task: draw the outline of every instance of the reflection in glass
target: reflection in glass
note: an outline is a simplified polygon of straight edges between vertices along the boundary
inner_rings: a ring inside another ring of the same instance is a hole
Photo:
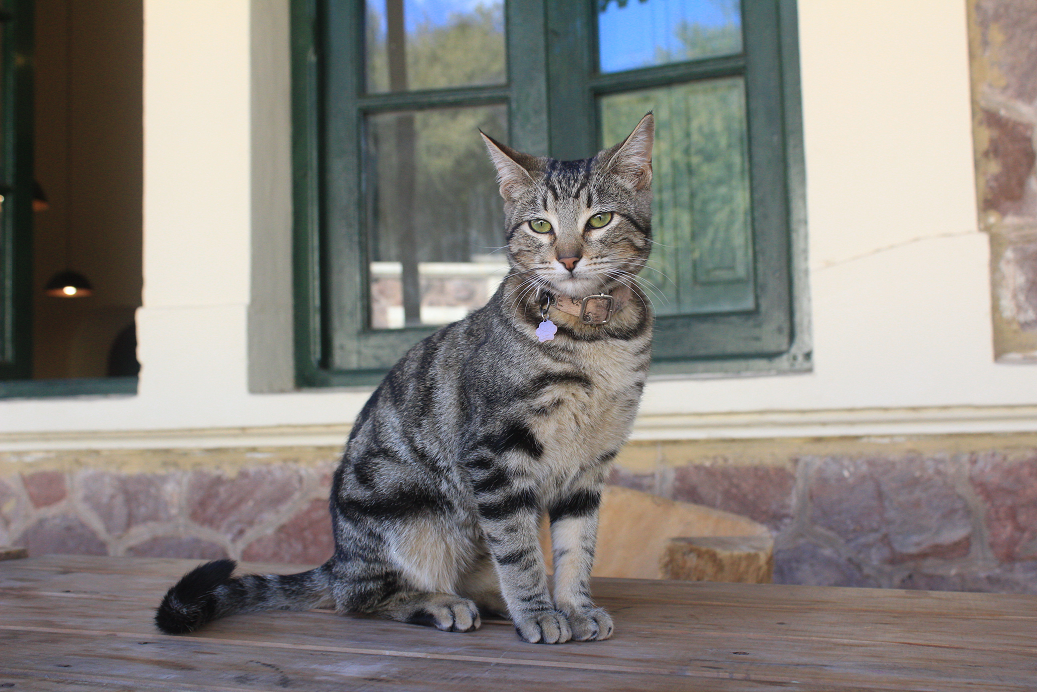
[[[366,0],[366,68],[367,92],[372,93],[497,84],[505,83],[505,51],[503,0]]]
[[[450,323],[485,303],[508,270],[503,251],[503,214],[494,171],[477,130],[506,142],[507,114],[506,106],[481,106],[372,114],[366,118],[366,161],[368,252],[370,258],[371,328],[385,328]]]
[[[740,0],[597,0],[598,8],[599,70],[603,73],[634,69],[717,56],[736,54],[742,51]]]
[[[717,310],[747,309],[753,306],[752,290],[731,291],[731,284],[742,284],[751,289],[750,187],[749,183],[744,83],[741,76],[682,84],[605,96],[600,101],[603,142],[619,142],[647,111],[654,110],[657,130],[653,158],[653,231],[655,243],[649,263],[640,276],[649,283],[658,315],[702,313]]]

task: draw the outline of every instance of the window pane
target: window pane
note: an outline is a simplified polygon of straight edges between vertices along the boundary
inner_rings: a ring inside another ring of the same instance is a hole
[[[385,113],[367,116],[367,181],[367,217],[372,329],[451,323],[486,302],[509,268],[503,252],[503,214],[494,171],[477,129],[505,141],[507,110],[503,105]]]
[[[689,83],[606,96],[600,100],[604,142],[619,142],[646,111],[655,111],[657,132],[653,160],[653,232],[655,242],[649,264],[640,276],[648,283],[658,315],[693,314],[751,309],[754,305],[751,253],[750,208],[744,80],[738,77]]]
[[[736,54],[742,51],[740,0],[596,0],[598,4],[599,69],[603,73],[613,72],[724,55]]]
[[[366,60],[367,90],[372,93],[505,83],[505,52],[503,0],[476,1],[468,0],[366,0]]]

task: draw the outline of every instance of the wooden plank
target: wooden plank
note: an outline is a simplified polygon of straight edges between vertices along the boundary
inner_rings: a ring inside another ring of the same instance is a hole
[[[754,690],[779,684],[794,689],[1032,690],[1037,674],[1036,597],[631,580],[597,580],[594,586],[599,602],[613,613],[618,633],[611,641],[548,647],[519,642],[509,622],[489,622],[477,633],[453,634],[369,618],[338,616],[328,612],[248,614],[217,621],[192,637],[160,635],[152,624],[153,609],[170,583],[196,562],[95,558],[37,558],[0,564],[0,683],[34,680],[31,689],[85,689],[105,685],[113,689],[278,689],[283,674],[294,689],[358,688],[429,689],[530,689],[564,684],[572,688]]]

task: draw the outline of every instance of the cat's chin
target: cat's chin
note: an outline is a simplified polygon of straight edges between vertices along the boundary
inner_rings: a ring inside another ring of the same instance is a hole
[[[603,291],[604,285],[600,277],[569,277],[561,280],[554,280],[550,281],[551,286],[555,293],[559,295],[577,299],[581,299],[589,295],[599,294]]]

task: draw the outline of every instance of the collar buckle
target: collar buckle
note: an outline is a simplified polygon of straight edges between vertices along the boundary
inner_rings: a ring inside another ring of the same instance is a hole
[[[606,294],[599,294],[587,296],[582,300],[579,318],[583,324],[596,325],[603,325],[608,323],[612,316],[614,310],[615,302],[613,296]]]

